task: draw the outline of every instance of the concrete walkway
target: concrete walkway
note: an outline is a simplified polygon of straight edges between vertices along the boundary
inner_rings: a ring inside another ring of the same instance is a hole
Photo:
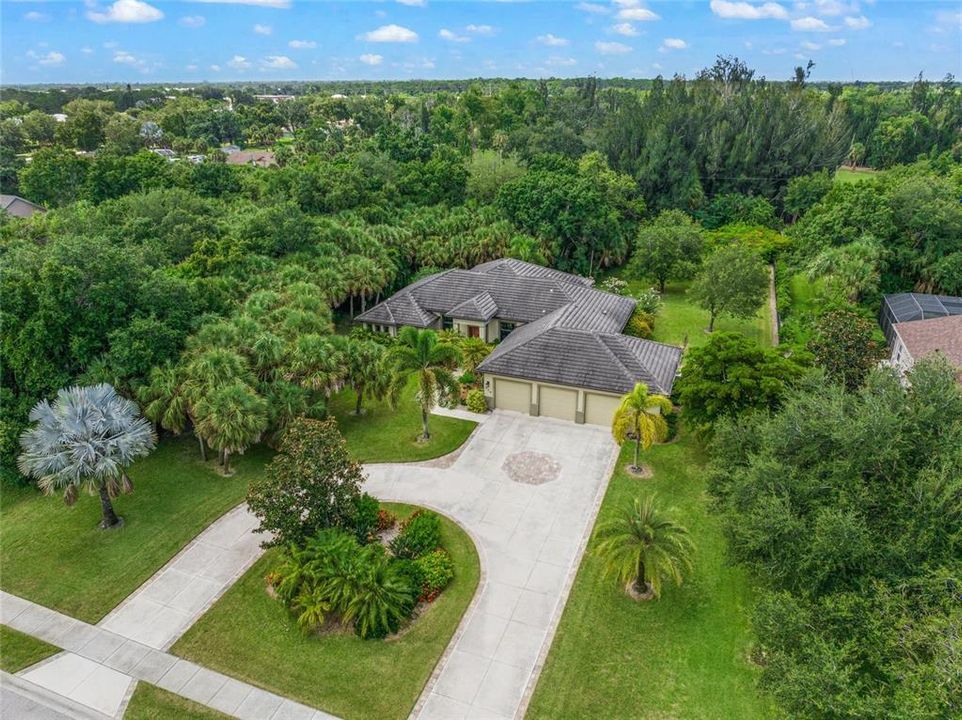
[[[153,648],[167,650],[263,553],[260,544],[265,537],[252,533],[259,521],[247,511],[246,505],[241,505],[221,517],[200,534],[150,579],[99,622],[100,627]]]
[[[0,622],[65,650],[17,674],[20,692],[29,696],[33,688],[38,697],[53,694],[65,699],[65,703],[90,710],[88,717],[121,717],[137,680],[149,682],[169,691],[243,720],[336,720],[332,716],[158,650],[100,627],[88,624],[0,590]]]
[[[477,429],[459,457],[449,469],[397,464],[367,466],[369,479],[364,488],[380,498],[425,505],[450,516],[471,534],[479,550],[484,576],[474,603],[466,612],[457,633],[427,685],[411,717],[430,719],[486,718],[493,720],[522,717],[548,650],[602,496],[617,450],[607,429],[496,411]]]

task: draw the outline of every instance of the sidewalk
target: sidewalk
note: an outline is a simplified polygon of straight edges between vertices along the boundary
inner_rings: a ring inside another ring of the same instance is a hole
[[[108,717],[121,717],[137,680],[145,681],[199,703],[244,720],[337,720],[333,716],[212,671],[101,627],[88,624],[0,590],[0,622],[64,649],[64,651],[16,675],[27,687],[34,686],[38,693],[51,692],[92,711]]]

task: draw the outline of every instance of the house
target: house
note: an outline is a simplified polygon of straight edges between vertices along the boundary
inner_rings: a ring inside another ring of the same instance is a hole
[[[166,148],[151,148],[150,152],[166,159],[171,162],[175,160],[177,156],[173,150]]]
[[[636,305],[633,299],[593,289],[592,280],[510,258],[481,264],[469,270],[449,270],[420,279],[354,318],[374,330],[395,335],[401,326],[450,330],[499,344],[479,366],[488,407],[565,419],[579,423],[609,425],[622,396],[641,381],[654,393],[670,395],[682,352],[680,348],[621,334]]]
[[[277,165],[274,153],[269,151],[237,151],[227,155],[226,162],[232,165],[251,165],[261,167],[268,167]]]
[[[950,362],[962,368],[962,297],[942,296],[914,293],[901,293],[885,296],[880,314],[880,324],[891,349],[890,363],[903,373],[908,372],[917,360],[933,352],[942,352]]]
[[[0,210],[11,216],[21,218],[26,218],[31,216],[36,213],[41,213],[46,212],[45,208],[37,204],[18,196],[5,194],[0,194]]]

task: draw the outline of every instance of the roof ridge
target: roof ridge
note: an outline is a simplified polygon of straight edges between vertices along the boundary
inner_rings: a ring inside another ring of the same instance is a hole
[[[614,360],[623,371],[626,377],[630,381],[634,380],[628,368],[617,356],[606,343],[603,338],[612,334],[596,333],[589,333]],[[642,369],[646,371],[649,376],[653,376],[649,369],[642,365]],[[618,335],[619,338],[624,336]]]

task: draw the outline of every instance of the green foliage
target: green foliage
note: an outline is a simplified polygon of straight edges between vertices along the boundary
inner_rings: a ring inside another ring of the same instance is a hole
[[[843,384],[848,390],[855,390],[861,386],[868,374],[886,355],[884,344],[875,338],[880,334],[876,323],[851,310],[833,310],[825,313],[816,321],[813,336],[807,345],[816,365],[824,369],[829,380]]]
[[[492,352],[492,347],[479,337],[463,337],[458,344],[465,369],[470,373],[475,373],[479,364]]]
[[[767,588],[753,613],[760,654],[764,654],[763,681],[789,715],[802,718],[951,717],[960,712],[958,642],[950,630],[962,621],[957,597],[960,566],[958,539],[962,530],[962,456],[962,395],[953,370],[943,359],[925,359],[915,366],[907,386],[888,370],[875,370],[855,395],[838,384],[815,384],[787,400],[779,413],[720,424],[714,442],[711,483],[734,559],[752,571]]]
[[[418,385],[418,400],[421,407],[422,423],[422,439],[427,441],[430,437],[428,420],[431,410],[435,405],[444,403],[456,393],[457,384],[450,369],[460,360],[460,352],[454,345],[438,343],[437,333],[431,330],[420,330],[406,325],[398,334],[398,344],[389,350],[388,359],[394,369],[389,395],[392,405],[396,405],[398,395],[412,376],[416,378]]]
[[[415,559],[438,548],[441,543],[440,530],[441,526],[439,517],[434,512],[419,510],[414,513],[403,522],[399,533],[391,542],[390,546],[391,550],[396,557],[406,559]]]
[[[79,199],[91,164],[88,159],[78,156],[74,152],[60,148],[43,148],[33,155],[31,162],[19,172],[19,188],[24,197],[47,207],[59,207]]]
[[[525,170],[512,156],[504,156],[493,150],[481,150],[473,153],[468,163],[467,197],[489,204],[494,201],[501,187],[505,184],[523,175]]]
[[[470,386],[475,384],[477,380],[476,376],[472,372],[466,371],[458,378],[458,382],[462,385]]]
[[[706,244],[711,252],[723,246],[737,246],[751,249],[767,262],[772,263],[776,261],[777,257],[791,247],[791,238],[775,230],[761,226],[741,224],[729,224],[721,227],[706,234]]]
[[[734,224],[752,226],[759,226],[775,230],[780,227],[780,223],[776,216],[775,209],[771,202],[764,197],[744,195],[740,193],[723,193],[713,197],[709,203],[695,212],[695,216],[707,230],[716,230],[724,226]]]
[[[783,204],[785,213],[793,218],[797,218],[803,215],[812,207],[823,199],[833,186],[833,179],[826,169],[817,172],[792,178],[788,183]]]
[[[647,385],[638,382],[631,392],[624,396],[614,416],[612,423],[612,433],[616,442],[621,445],[630,440],[634,442],[634,450],[633,469],[639,469],[639,450],[643,447],[646,451],[656,442],[661,442],[666,438],[668,429],[664,417],[673,410],[671,403],[665,396],[649,394]]]
[[[263,478],[251,484],[247,500],[250,509],[260,520],[259,531],[275,534],[267,545],[299,544],[328,527],[351,527],[363,478],[360,464],[351,458],[334,420],[320,421],[299,417],[292,422],[285,433],[278,453],[268,466]]]
[[[630,275],[637,278],[649,278],[658,281],[660,291],[664,292],[666,283],[670,280],[684,280],[693,276],[701,260],[703,237],[700,227],[685,213],[677,210],[664,210],[650,223],[640,226],[628,270]]]
[[[419,601],[432,602],[454,578],[455,571],[452,557],[443,549],[439,548],[422,555],[413,560],[420,582],[417,586],[420,590]]]
[[[381,519],[380,515],[381,511],[379,500],[366,492],[357,496],[354,501],[354,510],[352,521],[355,535],[360,543],[370,542],[380,529]]]
[[[474,389],[469,391],[466,397],[466,406],[471,412],[480,413],[486,413],[488,409],[483,391],[478,389]]]
[[[623,330],[624,334],[636,337],[648,339],[652,337],[655,323],[655,318],[654,314],[647,312],[637,305]]]
[[[636,301],[636,309],[653,316],[657,315],[663,304],[662,295],[654,288],[649,288],[635,292],[632,296]]]
[[[691,426],[707,432],[723,417],[738,417],[756,411],[764,411],[776,408],[788,394],[794,381],[800,379],[803,373],[803,366],[798,356],[785,357],[776,349],[763,348],[744,336],[732,333],[718,333],[703,346],[690,349],[686,357],[681,377],[675,387],[685,417]]]
[[[758,310],[767,295],[769,279],[765,266],[754,252],[741,246],[725,246],[712,253],[705,262],[704,267],[689,289],[689,293],[698,305],[710,313],[708,332],[713,332],[715,321],[719,315],[726,314],[740,318],[751,318]]]

